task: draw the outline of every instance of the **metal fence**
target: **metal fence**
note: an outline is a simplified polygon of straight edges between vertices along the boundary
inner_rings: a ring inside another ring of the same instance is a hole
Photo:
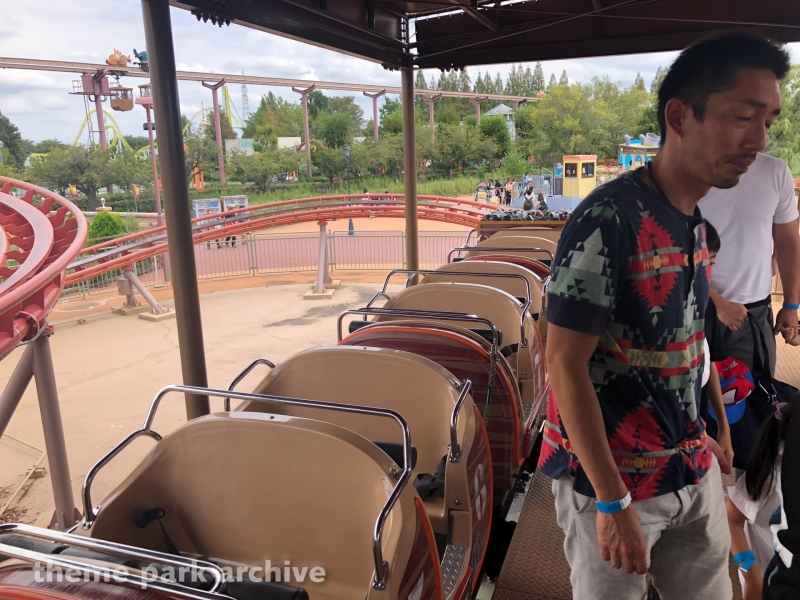
[[[278,234],[257,233],[222,238],[194,246],[197,280],[260,275],[287,272],[314,272],[318,267],[319,233]],[[361,232],[351,235],[347,232],[329,232],[327,238],[329,268],[333,270],[386,270],[406,267],[405,232],[393,230]],[[446,263],[448,251],[465,243],[466,234],[457,232],[419,232],[420,268],[431,269]],[[116,293],[117,279],[122,276],[122,269],[116,269],[81,282],[65,287],[61,299],[83,299],[102,294]],[[137,274],[146,287],[162,287],[171,285],[165,278],[164,266],[165,254],[133,263]]]

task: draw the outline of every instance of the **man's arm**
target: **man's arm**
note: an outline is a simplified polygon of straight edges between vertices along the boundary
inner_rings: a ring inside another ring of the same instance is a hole
[[[598,500],[608,502],[622,499],[628,492],[617,468],[609,446],[599,401],[587,370],[587,364],[599,342],[599,336],[579,332],[549,323],[546,356],[551,384],[562,421],[574,450],[595,491]],[[644,574],[647,568],[646,547],[642,528],[635,508],[631,505],[624,510],[611,514],[597,512],[597,528],[601,554],[604,560],[610,560],[615,568],[624,567],[625,572]]]
[[[777,262],[783,288],[784,303],[792,304],[800,303],[800,277],[797,272],[800,267],[800,225],[797,219],[790,222],[773,225],[773,240]],[[781,333],[785,341],[790,342],[798,333],[798,312],[783,308],[776,314],[774,334]]]

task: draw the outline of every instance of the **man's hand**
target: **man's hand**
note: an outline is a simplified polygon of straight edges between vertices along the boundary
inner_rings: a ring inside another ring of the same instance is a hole
[[[789,310],[785,308],[781,308],[775,318],[775,325],[773,331],[773,335],[781,334],[786,343],[791,343],[798,335],[798,312],[795,310]]]
[[[610,514],[598,512],[596,522],[599,545],[602,559],[606,561],[610,561],[615,569],[623,568],[626,573],[633,573],[644,574],[647,570],[646,543],[640,521],[634,508],[632,504],[625,509],[616,513]]]
[[[748,317],[747,310],[744,305],[729,301],[723,298],[717,294],[713,293],[712,298],[716,308],[718,317],[721,322],[732,331],[737,331]]]
[[[710,437],[708,439],[708,444],[709,448],[717,459],[722,473],[727,474],[731,474],[732,470],[732,462],[734,454],[729,430],[719,432],[717,441]]]

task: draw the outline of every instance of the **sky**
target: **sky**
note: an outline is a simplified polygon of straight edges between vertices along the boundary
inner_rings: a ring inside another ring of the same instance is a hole
[[[172,8],[172,24],[178,70],[257,75],[262,76],[400,86],[400,73],[387,71],[378,64],[233,24],[222,28],[197,21],[188,11]],[[66,2],[62,0],[0,0],[0,56],[82,62],[102,63],[115,48],[132,56],[132,49],[143,50],[145,45],[140,3],[129,0],[82,0]],[[75,74],[0,69],[0,111],[19,128],[23,137],[35,141],[52,138],[71,143],[75,139],[85,115],[83,99],[70,94]],[[648,86],[659,65],[669,65],[676,53],[647,54],[542,62],[547,81],[553,72],[558,77],[565,68],[571,81],[587,82],[596,76],[606,76],[625,85],[631,85],[640,71]],[[178,82],[182,112],[188,116],[211,104],[211,92],[196,82]],[[133,111],[112,113],[125,135],[143,135],[144,110],[137,106]],[[299,95],[286,88],[271,88],[251,85],[247,87],[251,111],[257,106],[261,95],[271,91],[291,101],[298,101]],[[504,79],[511,65],[468,68],[473,83],[479,72],[501,73]],[[240,85],[229,85],[229,93],[241,114]],[[363,96],[355,96],[367,116],[371,114],[371,100]],[[793,62],[800,62],[800,44],[790,44]],[[130,77],[127,84],[134,88],[146,80]],[[427,81],[439,70],[425,71]],[[354,95],[345,93],[325,91],[329,95]]]

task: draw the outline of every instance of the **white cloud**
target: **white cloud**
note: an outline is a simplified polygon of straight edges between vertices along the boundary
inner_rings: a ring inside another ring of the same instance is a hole
[[[222,73],[242,73],[272,77],[366,83],[381,86],[400,86],[399,73],[385,70],[378,64],[239,26],[219,27],[199,22],[187,10],[171,9],[177,66],[182,70]],[[0,0],[0,56],[102,63],[115,48],[127,54],[145,47],[140,3],[118,0],[63,2],[52,0]],[[0,111],[19,127],[25,138],[37,140],[53,137],[70,142],[75,136],[85,115],[83,98],[69,95],[77,74],[0,70]],[[612,80],[630,84],[639,70],[648,84],[659,65],[668,65],[675,53],[655,54],[543,62],[546,79],[553,73],[558,78],[564,68],[572,81],[587,81],[597,75],[608,75]],[[196,82],[178,82],[182,110],[189,116],[211,103],[211,93]],[[127,135],[143,135],[144,110],[137,106],[133,111],[113,115]],[[287,88],[271,88],[249,85],[250,108],[256,108],[260,95],[271,91],[288,100],[297,101],[299,96]],[[468,69],[473,82],[479,71],[507,75],[510,64]],[[371,101],[362,94],[325,92],[332,95],[354,95],[367,116],[371,114]],[[241,110],[240,85],[229,85],[229,92],[234,105]],[[793,44],[791,49],[795,61],[800,63],[800,44]],[[144,79],[124,82],[135,89]],[[439,71],[426,71],[426,80]]]

